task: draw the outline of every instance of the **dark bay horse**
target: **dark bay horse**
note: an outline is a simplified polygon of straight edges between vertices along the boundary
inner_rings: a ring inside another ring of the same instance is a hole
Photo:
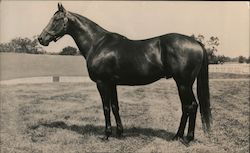
[[[117,92],[117,85],[144,85],[149,84],[163,78],[173,78],[177,85],[182,107],[182,115],[178,131],[173,139],[179,139],[183,140],[187,143],[194,139],[195,124],[198,105],[195,98],[192,88],[195,80],[197,77],[197,92],[203,128],[204,132],[209,132],[211,121],[211,112],[209,96],[208,71],[208,57],[203,45],[191,37],[179,34],[173,33],[143,40],[131,40],[119,34],[109,32],[99,26],[90,20],[80,15],[65,10],[61,4],[58,4],[58,11],[55,12],[49,23],[42,32],[37,40],[43,45],[48,46],[51,41],[56,41],[66,34],[72,36],[82,54],[86,60],[88,72],[90,77],[96,84],[102,100],[105,119],[105,134],[104,138],[108,139],[112,132],[110,118],[110,110],[114,114],[117,126],[117,135],[121,136],[123,132],[123,127],[120,119]],[[189,119],[187,137],[183,137],[186,124]]]

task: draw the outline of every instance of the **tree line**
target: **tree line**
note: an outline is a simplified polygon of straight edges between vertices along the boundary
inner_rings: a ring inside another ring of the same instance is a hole
[[[45,54],[46,52],[39,44],[37,39],[35,35],[32,39],[26,37],[24,38],[18,37],[13,39],[9,42],[5,43],[0,43],[0,52],[10,52],[21,53],[38,54]]]
[[[208,55],[208,59],[210,64],[222,64],[226,62],[231,62],[246,63],[250,63],[250,55],[248,58],[246,57],[241,56],[233,58],[227,56],[221,55],[216,55],[217,52],[218,54],[218,46],[220,45],[219,38],[214,36],[212,36],[208,39],[205,38],[204,35],[200,34],[196,36],[194,34],[190,36],[203,44],[206,50]]]
[[[26,37],[24,38],[18,37],[11,40],[10,42],[6,43],[0,43],[0,52],[12,52],[19,53],[40,54],[44,54],[63,55],[80,55],[80,53],[78,49],[74,47],[70,46],[64,47],[59,53],[55,53],[47,52],[46,51],[39,43],[37,39],[37,36],[35,36],[31,39]],[[218,46],[220,45],[219,38],[214,36],[212,36],[208,39],[206,39],[202,34],[196,35],[198,36],[192,35],[191,37],[200,42],[203,44],[207,51],[210,65],[211,64],[222,64],[226,62],[250,63],[250,56],[248,57],[241,56],[234,58],[229,57],[222,55],[215,55],[218,51]]]
[[[58,53],[54,53],[48,52],[40,45],[38,41],[37,36],[35,36],[31,38],[32,39],[26,37],[24,38],[18,37],[13,39],[9,42],[5,43],[0,43],[0,52],[9,52],[20,53],[37,54],[44,54],[61,55],[78,55],[80,54],[77,48],[69,46],[65,47]]]

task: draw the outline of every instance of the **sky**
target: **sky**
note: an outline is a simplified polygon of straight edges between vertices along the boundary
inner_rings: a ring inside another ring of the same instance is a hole
[[[241,55],[245,56],[249,56],[249,17],[250,15],[248,2],[202,2],[154,1],[61,1],[66,10],[80,14],[90,19],[108,31],[119,33],[131,39],[145,39],[173,32],[188,35],[197,34],[203,34],[207,39],[212,36],[217,36],[220,40],[220,45],[218,48],[218,54],[222,54],[227,56],[234,57]],[[0,12],[0,43],[7,42],[16,37],[27,37],[31,38],[35,35],[39,35],[48,23],[50,19],[57,10],[57,5],[58,1],[1,1]],[[52,52],[58,52],[63,48],[67,46],[76,46],[72,38],[66,35],[55,43],[51,42],[49,46],[43,48],[47,51]]]

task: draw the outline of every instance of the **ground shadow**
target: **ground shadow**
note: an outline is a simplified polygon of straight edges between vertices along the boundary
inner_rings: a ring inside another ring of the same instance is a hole
[[[45,123],[41,123],[37,125],[30,127],[30,129],[34,130],[41,126],[43,126],[51,128],[58,128],[70,130],[78,133],[81,134],[91,133],[95,135],[103,135],[104,133],[104,126],[97,126],[92,124],[82,125],[84,126],[74,125],[67,125],[65,122],[61,121],[56,121],[58,122]],[[129,137],[138,137],[141,135],[148,137],[156,137],[169,141],[174,137],[174,133],[161,129],[146,128],[138,127],[132,127],[130,128],[125,128],[124,131],[124,138]],[[115,131],[116,127],[112,127],[113,131],[113,136],[115,136]]]

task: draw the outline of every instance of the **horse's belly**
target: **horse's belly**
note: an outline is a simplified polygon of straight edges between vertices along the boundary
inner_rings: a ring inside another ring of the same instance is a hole
[[[137,85],[144,85],[152,83],[162,78],[166,77],[166,74],[162,71],[158,70],[157,72],[156,68],[154,71],[144,72],[144,71],[140,73],[131,71],[129,71],[115,72],[111,70],[106,72],[106,71],[101,72],[103,73],[96,73],[96,71],[89,73],[91,79],[96,82],[98,80],[103,81],[107,81],[112,82],[118,85],[132,85],[130,86]]]
[[[136,79],[132,80],[126,80],[128,79],[124,80],[117,80],[116,83],[118,85],[127,85],[131,86],[142,85],[146,85],[154,82],[160,79],[161,78],[155,78],[151,79],[146,79],[134,80]]]
[[[132,74],[122,75],[123,76],[116,75],[114,79],[114,82],[116,82],[116,84],[121,85],[144,85],[152,83],[166,76],[164,74],[163,72],[159,72],[157,73],[152,73],[149,75]]]

